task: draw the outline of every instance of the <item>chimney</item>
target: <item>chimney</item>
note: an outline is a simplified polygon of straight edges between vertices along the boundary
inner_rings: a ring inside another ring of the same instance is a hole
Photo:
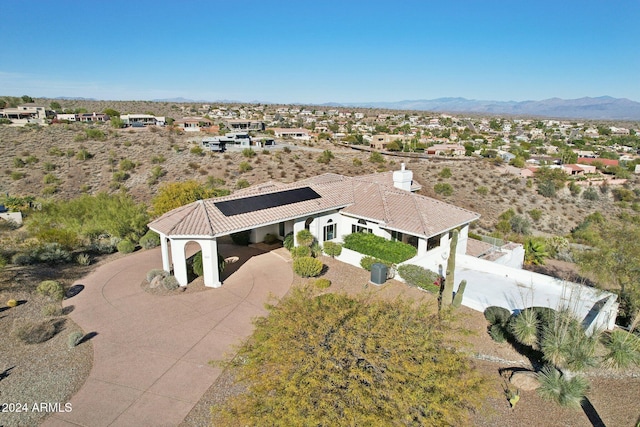
[[[394,187],[407,191],[411,191],[411,189],[413,174],[411,171],[405,169],[405,164],[401,162],[401,170],[393,172],[393,179]]]

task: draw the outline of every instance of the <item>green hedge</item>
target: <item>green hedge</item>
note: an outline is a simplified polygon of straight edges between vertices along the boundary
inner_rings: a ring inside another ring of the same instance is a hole
[[[400,263],[415,256],[417,252],[416,248],[410,245],[397,241],[391,241],[379,236],[369,233],[353,233],[344,238],[343,247],[357,252],[384,260],[395,264]]]
[[[402,279],[406,281],[409,284],[429,291],[435,293],[439,293],[441,287],[437,284],[441,278],[439,274],[416,265],[406,264],[398,267],[398,273]]]

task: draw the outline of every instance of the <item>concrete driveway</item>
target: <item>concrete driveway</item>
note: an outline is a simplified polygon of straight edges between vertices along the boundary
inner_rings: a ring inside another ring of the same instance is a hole
[[[84,290],[63,304],[76,306],[70,317],[88,333],[97,333],[92,339],[94,350],[94,363],[89,377],[78,393],[71,398],[72,412],[56,413],[45,420],[43,426],[174,426],[179,424],[221,373],[221,369],[209,366],[208,361],[227,359],[234,354],[234,348],[253,332],[252,318],[267,314],[263,304],[272,296],[280,298],[288,291],[293,279],[291,267],[287,260],[274,252],[260,253],[254,249],[221,245],[220,251],[224,256],[239,255],[249,259],[226,279],[222,287],[194,293],[169,296],[158,296],[146,293],[140,285],[151,268],[161,268],[161,249],[141,251],[104,265],[77,283],[85,286]]]

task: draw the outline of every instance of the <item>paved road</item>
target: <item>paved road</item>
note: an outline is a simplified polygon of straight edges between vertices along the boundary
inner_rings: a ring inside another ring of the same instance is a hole
[[[72,412],[51,415],[42,425],[51,426],[174,426],[180,423],[221,373],[221,369],[208,366],[209,361],[229,358],[233,353],[233,346],[241,342],[253,332],[252,318],[266,314],[264,303],[272,296],[281,297],[288,291],[293,279],[291,267],[286,260],[272,252],[262,253],[254,249],[222,245],[220,251],[224,256],[239,255],[244,263],[225,280],[222,287],[199,292],[169,296],[158,296],[147,293],[140,286],[148,270],[161,266],[160,249],[141,251],[102,266],[77,283],[84,285],[86,289],[64,303],[76,306],[70,317],[88,333],[93,332],[94,364],[88,379],[79,392],[71,398]]]

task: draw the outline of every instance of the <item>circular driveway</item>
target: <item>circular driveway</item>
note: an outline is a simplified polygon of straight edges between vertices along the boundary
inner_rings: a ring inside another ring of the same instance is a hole
[[[169,296],[158,296],[147,293],[140,286],[148,270],[161,267],[161,249],[143,250],[101,266],[92,273],[75,284],[84,284],[84,290],[63,303],[75,307],[70,317],[88,333],[93,333],[94,358],[92,370],[84,385],[71,399],[72,411],[67,413],[55,413],[44,421],[43,426],[174,426],[179,424],[221,373],[221,369],[207,364],[212,360],[225,360],[233,356],[235,346],[245,340],[253,331],[252,319],[267,314],[263,304],[273,298],[281,298],[288,292],[293,279],[293,273],[288,260],[274,252],[263,253],[255,249],[235,246],[219,245],[223,255],[239,255],[241,262],[219,288]]]

